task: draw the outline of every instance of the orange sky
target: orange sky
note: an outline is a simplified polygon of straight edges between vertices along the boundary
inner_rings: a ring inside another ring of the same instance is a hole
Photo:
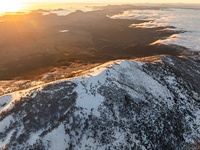
[[[0,14],[6,12],[14,12],[26,9],[30,9],[28,10],[35,8],[36,6],[33,5],[37,5],[37,7],[37,8],[41,6],[41,7],[47,4],[54,3],[90,3],[126,3],[162,3],[199,3],[200,5],[200,0],[0,0]],[[43,5],[40,4],[43,3]]]
[[[24,3],[31,2],[37,3],[38,2],[44,3],[43,2],[47,3],[50,2],[64,2],[77,3],[75,2],[80,3],[147,3],[145,2],[154,3],[200,3],[200,0],[11,0],[14,1],[20,2]],[[4,0],[0,0],[1,1],[6,1]]]

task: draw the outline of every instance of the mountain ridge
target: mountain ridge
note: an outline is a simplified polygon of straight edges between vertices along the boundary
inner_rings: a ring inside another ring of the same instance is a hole
[[[84,72],[79,76],[74,78],[62,80],[12,94],[8,94],[0,97],[1,110],[0,115],[0,147],[3,149],[92,149],[188,149],[194,149],[195,143],[199,140],[200,126],[200,94],[199,81],[200,59],[185,56],[181,58],[173,56],[165,56],[158,60],[151,62],[141,62],[130,60],[120,60],[114,61],[98,66],[93,69]]]

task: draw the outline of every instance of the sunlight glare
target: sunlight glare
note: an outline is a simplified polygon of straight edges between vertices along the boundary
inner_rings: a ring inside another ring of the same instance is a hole
[[[21,10],[23,6],[23,5],[15,1],[11,0],[7,0],[3,1],[0,1],[0,13],[12,12],[16,12]]]

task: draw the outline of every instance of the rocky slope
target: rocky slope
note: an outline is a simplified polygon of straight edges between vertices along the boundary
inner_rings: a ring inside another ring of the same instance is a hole
[[[107,63],[85,72],[81,76],[74,78],[62,80],[25,90],[5,95],[0,97],[0,149],[18,149],[22,150],[41,149],[57,149],[61,150],[68,149],[93,149],[116,149],[120,150],[125,149],[183,149],[195,149],[196,144],[200,138],[200,59],[192,57],[182,57],[165,56],[159,60],[155,60],[151,62],[143,62],[128,60],[120,60]]]

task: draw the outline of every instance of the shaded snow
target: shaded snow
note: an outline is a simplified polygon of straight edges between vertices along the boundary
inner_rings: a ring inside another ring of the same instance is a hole
[[[65,134],[65,132],[64,125],[62,124],[57,128],[56,128],[45,136],[43,139],[43,143],[45,144],[46,148],[50,149],[48,150],[53,150],[58,149],[62,150],[66,149],[66,145],[68,145],[69,138],[67,134]]]
[[[10,125],[11,121],[15,121],[14,120],[13,116],[9,115],[11,116],[7,116],[5,119],[1,120],[0,133],[4,131],[6,128],[7,127]]]
[[[0,139],[0,150],[2,147],[2,149],[6,147],[6,144],[10,144],[9,143],[14,132],[14,130],[13,130],[9,132],[5,138],[6,139]]]
[[[8,94],[10,95],[5,95],[0,97],[0,112],[10,103],[12,99],[12,95]]]

